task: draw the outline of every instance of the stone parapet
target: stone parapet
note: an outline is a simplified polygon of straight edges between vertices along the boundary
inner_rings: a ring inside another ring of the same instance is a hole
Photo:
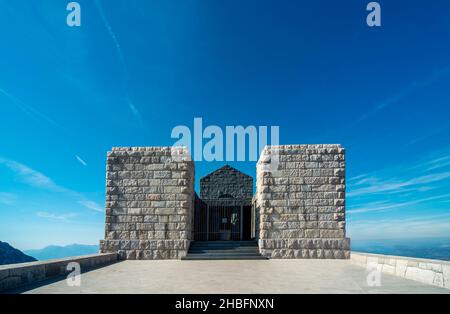
[[[364,267],[370,272],[377,271],[381,273],[397,276],[399,277],[445,288],[450,289],[450,261],[445,261],[435,260],[414,258],[399,256],[394,256],[355,252],[351,252],[351,263]],[[382,278],[380,278],[381,283],[382,285]]]
[[[117,253],[110,253],[108,254],[96,254],[45,261],[40,261],[27,263],[4,265],[0,266],[0,292],[20,288],[20,287],[40,282],[57,277],[67,275],[74,271],[73,267],[67,267],[72,263],[77,263],[80,267],[81,273],[97,268],[108,265],[117,261]]]

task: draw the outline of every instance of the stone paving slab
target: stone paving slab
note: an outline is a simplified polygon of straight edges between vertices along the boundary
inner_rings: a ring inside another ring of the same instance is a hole
[[[64,280],[47,284],[27,291],[25,293],[176,293],[186,294],[193,293],[273,293],[277,294],[298,293],[450,293],[447,289],[424,284],[382,273],[380,287],[369,287],[366,280],[368,273],[365,268],[352,264],[347,260],[278,260],[256,261],[200,261],[154,260],[133,261],[128,260],[86,273],[82,275],[80,287],[69,287]]]

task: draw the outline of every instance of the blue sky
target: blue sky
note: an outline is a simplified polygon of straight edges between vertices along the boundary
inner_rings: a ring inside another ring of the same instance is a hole
[[[263,1],[142,1],[79,1],[82,9],[82,27],[69,28],[66,24],[66,1],[57,0],[21,1],[0,0],[0,114],[0,239],[22,249],[38,248],[49,244],[96,243],[103,237],[106,152],[113,146],[147,146],[172,145],[171,130],[178,125],[193,126],[193,117],[202,117],[204,125],[255,125],[280,126],[280,143],[341,143],[347,150],[347,208],[348,234],[355,239],[450,237],[450,57],[450,2],[434,1],[432,6],[423,1],[382,1],[382,27],[370,29],[365,22],[367,1]],[[196,180],[224,163],[196,163]],[[255,163],[235,162],[234,166],[254,176]]]

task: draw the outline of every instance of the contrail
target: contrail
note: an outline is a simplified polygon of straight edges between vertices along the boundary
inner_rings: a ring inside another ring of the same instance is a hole
[[[99,0],[95,0],[95,4],[104,25],[110,37],[113,42],[116,49],[117,54],[120,60],[121,64],[125,77],[125,84],[127,91],[127,103],[130,110],[135,117],[143,128],[146,129],[141,115],[139,111],[133,102],[129,94],[128,90],[128,86],[129,78],[128,69],[126,65],[124,56],[122,51],[121,46],[103,10]]]
[[[117,53],[121,62],[122,66],[126,76],[126,80],[128,81],[128,71],[122,51],[120,44],[105,14],[99,1],[95,0],[95,4],[98,10],[103,23],[114,44],[116,48]]]
[[[413,81],[406,87],[390,97],[381,102],[375,107],[371,110],[363,115],[358,119],[356,120],[354,124],[358,123],[368,118],[379,111],[389,106],[393,105],[416,90],[427,86],[444,76],[450,73],[450,66],[446,66],[436,71],[421,79]]]
[[[11,103],[21,110],[31,118],[37,121],[42,120],[62,130],[64,130],[64,128],[47,116],[31,106],[26,104],[22,101],[13,95],[5,91],[4,89],[0,88],[0,93],[1,93],[11,100]]]
[[[87,164],[82,158],[77,155],[75,155],[75,157],[82,165],[86,167],[87,165]]]

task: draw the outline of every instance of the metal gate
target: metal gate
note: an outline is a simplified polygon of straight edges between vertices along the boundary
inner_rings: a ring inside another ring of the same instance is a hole
[[[210,241],[243,240],[243,205],[236,204],[236,202],[231,200],[212,200],[204,201],[196,198],[194,218],[194,240],[201,241]]]

